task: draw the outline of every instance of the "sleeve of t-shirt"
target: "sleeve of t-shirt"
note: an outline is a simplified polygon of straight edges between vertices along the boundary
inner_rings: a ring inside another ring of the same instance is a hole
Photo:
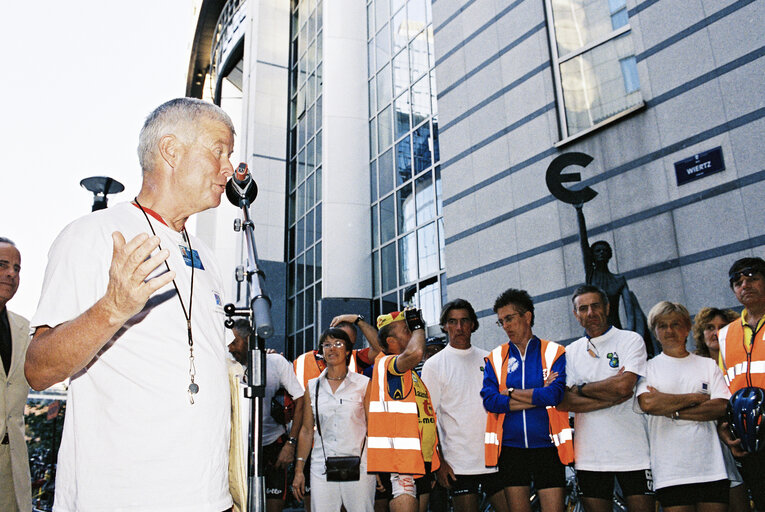
[[[422,379],[428,390],[434,410],[438,413],[438,408],[440,403],[441,391],[442,386],[438,369],[436,366],[436,361],[431,357],[424,365],[422,369]]]
[[[108,273],[111,262],[113,242],[109,233],[90,222],[81,221],[76,221],[65,228],[56,239],[50,249],[40,298],[37,310],[30,323],[33,328],[41,326],[53,327],[75,318],[87,310],[105,293],[108,282]]]
[[[642,338],[635,333],[631,333],[630,342],[625,344],[626,353],[621,357],[620,366],[624,367],[625,372],[631,372],[641,377],[647,376],[647,354],[645,344]]]
[[[282,356],[280,354],[274,361],[278,361],[280,380],[280,385],[285,388],[292,398],[296,399],[304,395],[303,389],[294,372],[293,371],[293,365]]]
[[[719,367],[711,361],[709,372],[711,381],[710,384],[710,399],[716,399],[720,398],[728,400],[731,395],[729,389],[724,380],[723,374]]]
[[[574,353],[575,349],[573,344],[567,347],[566,354],[566,366],[565,370],[566,376],[566,386],[569,387],[579,384],[578,380],[578,376],[576,372],[576,365],[572,363],[572,359],[576,359],[571,357]]]

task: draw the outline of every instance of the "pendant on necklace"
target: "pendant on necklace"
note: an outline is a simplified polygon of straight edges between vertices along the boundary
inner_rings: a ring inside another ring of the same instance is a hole
[[[195,383],[193,382],[189,385],[188,390],[191,394],[197,394],[199,390],[199,386]]]

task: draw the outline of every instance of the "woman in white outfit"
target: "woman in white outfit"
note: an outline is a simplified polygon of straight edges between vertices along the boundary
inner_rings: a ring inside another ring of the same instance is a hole
[[[309,380],[304,399],[312,407],[305,407],[302,426],[300,432],[292,491],[298,499],[303,500],[305,489],[304,465],[310,450],[311,460],[310,472],[311,504],[312,512],[339,512],[343,505],[348,512],[374,512],[375,477],[366,473],[366,439],[367,427],[363,401],[369,379],[365,376],[348,370],[352,347],[349,337],[342,329],[331,328],[323,332],[318,342],[328,367],[317,378]],[[327,457],[342,457],[360,456],[360,478],[355,481],[327,481],[325,463]]]
[[[640,407],[648,415],[648,423],[651,467],[656,497],[665,512],[727,512],[729,498],[729,483],[720,444],[717,440],[716,420],[724,415],[730,394],[719,368],[712,360],[689,353],[686,347],[687,338],[691,328],[690,316],[686,308],[680,304],[662,301],[649,311],[648,322],[662,346],[662,353],[648,361],[646,378],[640,379],[635,393]]]

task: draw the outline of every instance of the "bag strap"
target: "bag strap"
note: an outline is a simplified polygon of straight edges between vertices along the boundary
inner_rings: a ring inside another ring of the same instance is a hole
[[[321,433],[320,421],[319,406],[318,398],[319,394],[319,389],[321,382],[320,376],[316,379],[315,402],[316,416],[315,420],[317,428],[318,433],[322,444],[322,453],[323,451],[325,462],[326,460],[326,454],[323,441],[323,437]],[[365,445],[367,436],[365,435],[361,446],[360,457],[363,453]]]

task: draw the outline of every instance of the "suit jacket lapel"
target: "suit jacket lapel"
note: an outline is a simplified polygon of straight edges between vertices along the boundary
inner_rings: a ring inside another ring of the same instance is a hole
[[[17,316],[9,312],[8,316],[12,340],[12,359],[8,378],[20,369],[23,371],[26,350],[29,339],[29,333],[24,322],[20,321]]]

